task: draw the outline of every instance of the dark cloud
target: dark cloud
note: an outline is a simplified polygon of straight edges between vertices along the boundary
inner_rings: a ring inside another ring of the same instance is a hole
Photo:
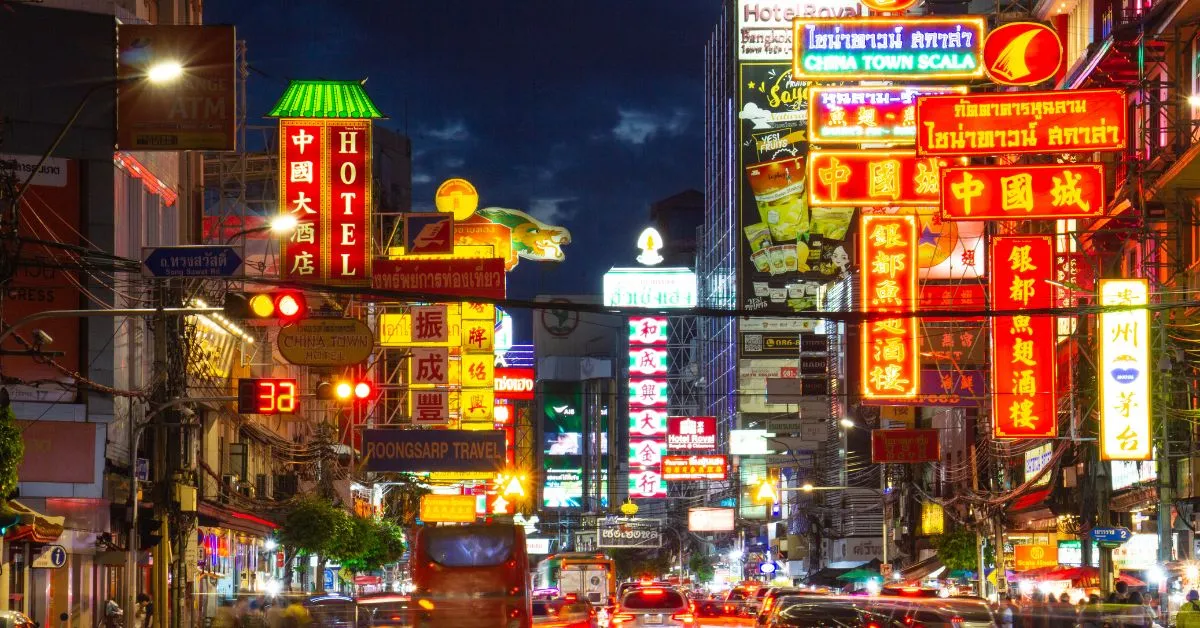
[[[474,181],[485,205],[516,208],[569,229],[574,237],[561,264],[522,262],[510,278],[510,294],[599,292],[602,274],[612,265],[628,264],[636,254],[634,240],[647,219],[649,203],[687,188],[703,189],[703,46],[714,24],[722,0],[617,0],[601,2],[446,0],[366,0],[349,4],[335,0],[207,0],[206,22],[236,24],[252,67],[249,92],[251,114],[268,111],[290,78],[368,78],[367,91],[389,118],[386,124],[413,137],[414,208],[429,208],[436,184],[453,175]]]

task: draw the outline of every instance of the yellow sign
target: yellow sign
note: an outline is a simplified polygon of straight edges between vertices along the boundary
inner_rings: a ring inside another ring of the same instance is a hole
[[[379,322],[379,331],[380,345],[384,347],[404,347],[412,345],[410,315],[406,313],[385,313],[380,315]],[[447,309],[447,324],[449,340],[445,342],[422,342],[419,346],[445,347],[458,348],[461,344],[461,327],[462,323],[459,304],[448,304]]]
[[[429,481],[444,482],[474,481],[476,480],[483,481],[496,479],[497,475],[495,472],[462,472],[449,471],[445,472],[429,472]],[[491,425],[487,429],[493,429]]]
[[[1105,311],[1098,316],[1100,343],[1099,349],[1100,453],[1102,460],[1148,460],[1152,457],[1150,423],[1151,400],[1150,393],[1149,334],[1149,313],[1146,308],[1122,311]],[[1127,306],[1147,305],[1149,300],[1148,279],[1100,279],[1098,285],[1101,306]]]
[[[494,320],[464,320],[461,329],[461,346],[464,353],[478,353],[492,355],[494,350],[495,331]]]
[[[366,324],[354,318],[333,318],[329,319],[308,319],[280,329],[277,340],[279,352],[287,360],[293,364],[312,366],[346,366],[362,362],[369,357],[374,348],[374,335]]]
[[[494,391],[490,388],[463,388],[461,395],[460,409],[462,422],[473,421],[493,422]]]
[[[464,354],[461,359],[461,380],[464,387],[486,388],[491,389],[494,385],[494,366],[495,358],[493,354]]]
[[[446,180],[440,185],[435,194],[435,206],[439,212],[452,213],[456,221],[461,221],[470,217],[477,210],[479,203],[479,197],[477,191],[472,184],[464,179],[455,178]]]
[[[942,534],[944,530],[944,512],[943,507],[939,504],[931,502],[924,502],[922,506],[920,526],[922,534],[927,535],[933,535]]]
[[[642,252],[636,259],[644,265],[656,265],[662,262],[664,259],[658,251],[662,248],[663,244],[662,238],[658,231],[652,227],[647,227],[639,237],[637,245]]]
[[[455,244],[453,254],[430,254],[410,255],[406,256],[404,247],[389,247],[388,252],[389,259],[397,259],[402,257],[407,260],[438,260],[461,259],[491,259],[499,257],[495,253],[495,247],[489,244],[481,244],[459,245]]]
[[[474,321],[480,320],[491,322],[494,326],[495,318],[495,308],[494,304],[465,302],[461,304],[462,319]]]
[[[1014,545],[1014,569],[1019,572],[1048,567],[1058,567],[1057,550],[1057,545],[1048,545],[1036,544],[1034,545]]]
[[[472,495],[455,495],[427,494],[421,497],[419,514],[423,522],[472,523],[476,520],[476,498]]]

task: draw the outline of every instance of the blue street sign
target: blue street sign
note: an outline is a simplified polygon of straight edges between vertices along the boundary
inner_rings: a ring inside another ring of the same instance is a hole
[[[1132,534],[1128,528],[1120,527],[1098,527],[1091,530],[1089,534],[1090,538],[1099,543],[1110,543],[1121,544],[1127,541],[1131,538]]]
[[[233,246],[199,245],[190,246],[147,247],[143,249],[144,266],[148,274],[155,277],[228,277],[236,275],[242,269],[243,261]]]
[[[335,574],[334,570],[330,568],[325,568],[323,575],[323,588],[327,591],[332,591],[335,586]]]

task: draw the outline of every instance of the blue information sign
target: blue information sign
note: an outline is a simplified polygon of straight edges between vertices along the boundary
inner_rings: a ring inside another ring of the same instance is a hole
[[[487,472],[503,470],[506,462],[505,432],[497,430],[474,431],[470,430],[423,430],[367,429],[363,435],[363,444],[366,455],[367,470],[374,472],[478,471]]]
[[[227,277],[236,275],[242,267],[243,261],[233,246],[200,245],[196,246],[176,246],[147,248],[143,249],[144,266],[149,274],[155,277]]]
[[[1090,538],[1098,543],[1111,544],[1121,544],[1127,541],[1131,538],[1132,534],[1128,528],[1120,527],[1098,527],[1092,529],[1089,534]]]

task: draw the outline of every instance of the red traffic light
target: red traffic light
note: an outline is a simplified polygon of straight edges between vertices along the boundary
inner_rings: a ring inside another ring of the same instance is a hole
[[[333,395],[336,400],[343,402],[357,402],[369,400],[375,396],[375,387],[371,382],[364,380],[360,380],[342,379],[337,381],[333,385]]]
[[[291,290],[276,291],[247,294],[230,294],[226,296],[224,307],[226,317],[238,320],[276,320],[286,324],[303,318],[307,313],[306,298],[302,291]]]

